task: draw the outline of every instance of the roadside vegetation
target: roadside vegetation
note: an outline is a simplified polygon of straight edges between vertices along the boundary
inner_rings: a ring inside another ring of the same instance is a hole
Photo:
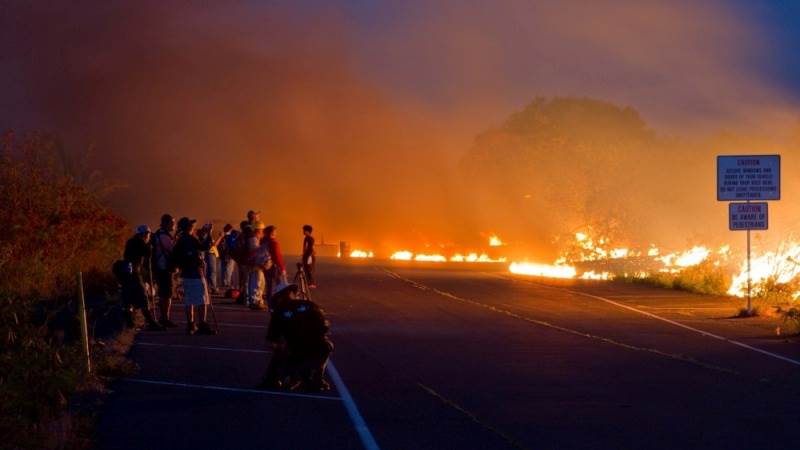
[[[113,260],[118,257],[126,222],[102,204],[99,192],[90,186],[96,178],[66,159],[58,140],[42,134],[33,134],[17,137],[9,131],[0,137],[0,295],[0,436],[3,448],[84,448],[87,444],[86,435],[80,432],[92,418],[73,412],[78,398],[88,399],[101,390],[105,377],[118,375],[132,369],[124,357],[124,340],[114,341],[121,328],[118,316],[117,286],[108,269]],[[91,375],[87,373],[80,343],[80,329],[77,314],[76,275],[79,270],[84,272],[85,287],[90,331],[94,339],[93,350],[96,370]]]
[[[675,273],[665,272],[654,272],[644,277],[619,277],[624,281],[647,284],[659,287],[682,290],[684,291],[709,295],[727,295],[727,290],[732,278],[720,267],[715,265],[710,261],[705,261],[697,265],[689,267]]]

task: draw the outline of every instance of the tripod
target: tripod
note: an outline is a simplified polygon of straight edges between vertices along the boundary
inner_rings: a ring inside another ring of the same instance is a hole
[[[311,300],[310,290],[306,274],[302,262],[297,262],[297,271],[294,277],[294,283],[299,287],[298,298],[305,300]]]

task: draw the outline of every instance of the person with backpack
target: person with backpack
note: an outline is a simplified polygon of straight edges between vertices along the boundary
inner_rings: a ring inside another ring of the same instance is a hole
[[[267,272],[266,281],[266,298],[269,300],[273,292],[273,287],[281,282],[285,284],[288,283],[286,268],[282,255],[280,245],[276,237],[276,227],[273,225],[266,227],[265,233],[268,244],[269,253],[272,261],[272,268]]]
[[[204,251],[202,256],[204,260],[206,269],[205,276],[209,292],[213,294],[218,294],[217,281],[218,255],[219,257],[218,246],[224,237],[220,234],[215,240],[213,237],[213,224],[207,223],[197,232],[197,236],[203,247],[209,249]]]
[[[253,229],[249,222],[245,220],[240,223],[240,232],[237,237],[235,245],[231,251],[231,256],[237,265],[239,270],[238,275],[238,280],[240,295],[236,302],[238,304],[249,304],[248,298],[250,269],[248,260],[249,258],[248,240],[253,236]]]
[[[262,389],[282,389],[298,391],[315,392],[330,390],[329,384],[324,380],[325,368],[334,346],[328,335],[330,325],[322,309],[315,303],[309,300],[297,299],[298,285],[281,283],[277,288],[274,298],[276,305],[272,312],[266,338],[273,350],[265,375],[258,387]]]
[[[136,234],[126,242],[123,259],[115,265],[114,271],[122,286],[123,315],[129,327],[134,325],[133,316],[135,309],[140,309],[147,323],[147,329],[151,331],[161,331],[165,329],[154,318],[149,306],[148,295],[143,273],[145,269],[145,264],[151,257],[150,248],[151,229],[146,225],[140,225],[136,230]]]
[[[163,326],[169,328],[178,326],[170,320],[172,300],[175,295],[175,281],[176,271],[172,259],[172,254],[176,239],[176,222],[172,215],[168,214],[164,214],[161,218],[160,228],[152,235],[152,249],[153,261],[152,266],[155,280],[158,290],[160,316],[159,323]]]
[[[183,216],[178,222],[178,227],[180,235],[173,250],[174,262],[179,269],[183,287],[185,308],[187,323],[187,335],[213,335],[217,332],[211,328],[207,321],[207,306],[210,301],[205,276],[205,262],[202,256],[204,252],[209,251],[208,243],[202,244],[194,233],[196,221]],[[199,323],[195,324],[195,306],[198,310]]]

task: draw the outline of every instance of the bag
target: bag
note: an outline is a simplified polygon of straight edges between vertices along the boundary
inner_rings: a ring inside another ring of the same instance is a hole
[[[172,273],[176,272],[177,266],[173,253],[174,253],[174,246],[172,252],[167,253],[163,247],[162,236],[165,233],[161,230],[158,230],[153,236],[151,240],[152,246],[153,248],[151,254],[153,258],[153,265],[156,269]]]
[[[129,270],[130,266],[128,262],[123,260],[116,260],[112,265],[112,272],[119,283],[122,284],[128,281],[131,274]]]
[[[234,242],[234,247],[230,249],[230,254],[232,259],[238,264],[247,265],[249,257],[249,250],[247,240],[240,235]]]

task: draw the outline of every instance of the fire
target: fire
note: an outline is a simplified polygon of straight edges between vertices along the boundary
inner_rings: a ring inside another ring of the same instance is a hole
[[[554,265],[525,262],[512,262],[509,267],[509,272],[516,274],[555,278],[564,278],[568,279],[576,277],[576,269],[571,266],[558,264]]]
[[[461,254],[456,254],[452,256],[449,260],[452,262],[467,262],[471,263],[475,262],[486,263],[501,263],[506,262],[507,259],[505,257],[493,258],[489,257],[487,254],[483,253],[479,255],[476,253],[471,253],[465,256]]]
[[[671,268],[675,267],[680,268],[684,268],[694,266],[699,264],[707,258],[711,252],[711,250],[702,246],[696,246],[691,249],[681,253],[672,253],[655,259],[662,262],[666,267]]]
[[[489,245],[492,247],[499,247],[504,245],[504,243],[496,234],[489,237]]]
[[[436,254],[418,254],[413,257],[414,261],[431,262],[446,262],[447,258],[442,255]]]
[[[768,280],[773,280],[777,283],[788,283],[800,274],[800,245],[796,242],[791,241],[781,244],[776,252],[769,251],[751,258],[751,284],[755,286]],[[739,274],[734,276],[727,294],[743,298],[747,292],[747,264],[746,259],[741,265]],[[792,297],[796,298],[800,297],[800,292],[794,292]]]
[[[403,251],[398,251],[392,254],[390,257],[391,260],[401,260],[408,261],[412,260],[413,256],[413,253],[409,251],[401,250]]]
[[[374,255],[372,251],[366,251],[355,249],[357,250],[353,250],[350,254],[350,258],[372,258],[375,256]]]
[[[608,272],[600,272],[598,273],[592,270],[591,271],[585,272],[580,276],[581,279],[590,280],[608,280],[613,279],[613,275]]]

